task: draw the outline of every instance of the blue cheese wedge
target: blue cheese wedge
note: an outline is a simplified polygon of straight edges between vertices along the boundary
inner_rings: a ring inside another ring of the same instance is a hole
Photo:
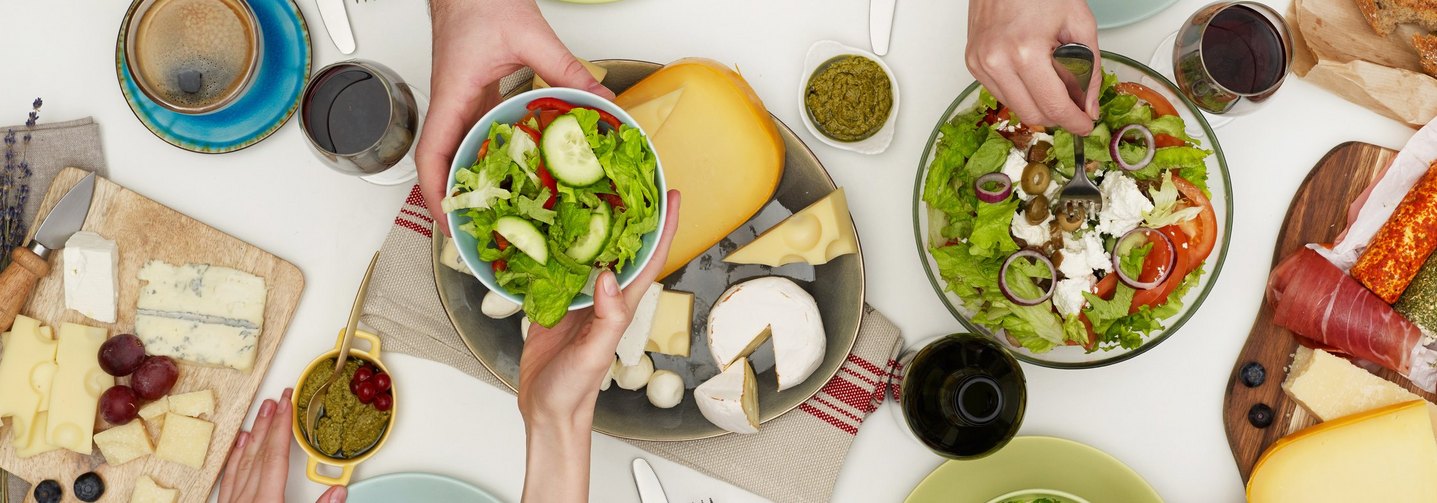
[[[260,335],[263,329],[264,308],[267,294],[265,281],[257,276],[229,268],[198,264],[176,266],[158,261],[150,261],[141,270],[138,278],[144,281],[137,304],[135,331],[150,354],[168,356],[199,365],[248,371],[253,365]]]
[[[118,249],[116,243],[92,232],[82,231],[76,233],[67,241],[63,250],[63,279],[66,307],[77,311],[93,320],[104,323],[114,323],[116,319],[116,272],[118,268]]]

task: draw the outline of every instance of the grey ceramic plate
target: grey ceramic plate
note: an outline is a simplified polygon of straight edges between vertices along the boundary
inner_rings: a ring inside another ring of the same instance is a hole
[[[719,372],[707,349],[706,322],[709,309],[730,285],[755,277],[777,275],[791,278],[814,296],[822,312],[828,344],[824,360],[815,373],[797,387],[777,393],[771,342],[763,344],[751,359],[758,376],[761,420],[766,422],[793,409],[818,392],[840,368],[856,340],[864,303],[864,271],[861,253],[840,257],[824,265],[792,264],[777,268],[722,263],[722,258],[788,216],[829,194],[837,187],[816,157],[789,128],[775,118],[786,147],[785,172],[774,197],[758,214],[713,247],[662,282],[670,289],[695,293],[692,351],[689,358],[653,354],[655,368],[672,370],[682,376],[689,390]],[[480,304],[487,291],[475,278],[439,264],[437,258],[442,245],[437,232],[433,247],[436,283],[443,303],[457,331],[480,362],[511,388],[516,388],[522,344],[519,315],[498,321],[481,314]],[[668,410],[652,406],[643,391],[628,391],[613,387],[600,394],[593,429],[613,436],[641,440],[674,441],[713,437],[727,433],[705,420],[687,391],[682,404]],[[610,70],[603,83],[618,93],[623,91],[661,66],[655,63],[627,60],[595,61]],[[530,89],[526,84],[512,91],[511,95]],[[685,195],[689,197],[722,197],[718,195]]]

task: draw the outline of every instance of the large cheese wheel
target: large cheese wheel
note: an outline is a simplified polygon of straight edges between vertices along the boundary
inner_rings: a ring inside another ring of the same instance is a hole
[[[616,97],[616,103],[630,113],[653,141],[669,187],[683,193],[683,207],[679,227],[661,277],[670,275],[714,245],[758,212],[771,198],[782,176],[785,148],[774,122],[756,93],[738,73],[717,62],[707,59],[689,58],[670,63]]]

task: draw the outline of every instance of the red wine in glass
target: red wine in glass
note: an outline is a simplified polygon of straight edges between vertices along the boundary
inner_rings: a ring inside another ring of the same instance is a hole
[[[1199,10],[1185,23],[1177,35],[1173,54],[1175,76],[1179,88],[1202,109],[1212,114],[1240,114],[1252,111],[1275,93],[1285,79],[1291,59],[1292,43],[1286,25],[1279,14],[1266,5],[1254,2],[1217,2]]]

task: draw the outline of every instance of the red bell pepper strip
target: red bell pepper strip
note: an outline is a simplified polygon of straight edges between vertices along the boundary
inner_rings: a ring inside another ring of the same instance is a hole
[[[533,100],[526,107],[529,111],[534,111],[546,109],[551,110],[555,110],[561,114],[566,113],[575,108],[584,108],[598,113],[601,121],[607,124],[613,129],[617,130],[620,126],[620,123],[616,117],[606,111],[591,107],[585,106],[576,106],[558,98],[546,97]]]

